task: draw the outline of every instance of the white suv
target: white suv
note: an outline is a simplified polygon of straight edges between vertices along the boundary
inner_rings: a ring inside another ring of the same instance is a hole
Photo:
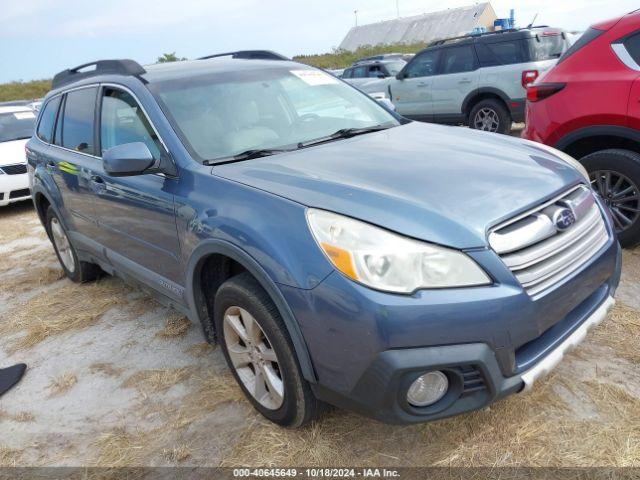
[[[32,135],[36,118],[36,112],[28,106],[0,106],[0,207],[16,202],[30,199],[30,193],[25,150],[25,146],[28,140]]]
[[[439,123],[464,124],[476,129],[502,133],[508,133],[513,122],[523,122],[526,96],[526,86],[531,83],[544,71],[552,67],[570,44],[562,30],[545,27],[536,27],[526,29],[496,32],[474,36],[466,36],[437,42],[419,53],[394,77],[371,82],[357,86],[368,94],[386,94],[395,105],[397,113],[412,119]]]

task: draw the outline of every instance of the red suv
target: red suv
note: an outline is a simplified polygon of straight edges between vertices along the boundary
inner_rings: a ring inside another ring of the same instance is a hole
[[[592,26],[559,60],[555,67],[543,74],[527,91],[526,126],[522,137],[555,147],[580,160],[589,173],[594,187],[610,207],[621,244],[628,247],[640,243],[640,9],[620,18]]]

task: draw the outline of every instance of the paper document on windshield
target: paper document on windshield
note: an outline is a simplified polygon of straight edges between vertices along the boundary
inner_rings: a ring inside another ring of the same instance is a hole
[[[313,86],[335,84],[339,83],[336,78],[328,74],[318,70],[291,70],[291,73],[299,78],[309,85]]]

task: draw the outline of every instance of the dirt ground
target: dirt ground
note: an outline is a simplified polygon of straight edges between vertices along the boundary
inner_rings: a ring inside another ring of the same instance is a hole
[[[0,398],[0,465],[35,466],[341,466],[615,466],[640,466],[640,249],[625,251],[623,278],[615,310],[605,322],[546,379],[538,383],[532,393],[514,396],[475,413],[435,423],[404,427],[390,426],[334,409],[313,425],[295,432],[270,425],[250,408],[227,370],[220,351],[205,344],[199,328],[118,280],[107,276],[94,284],[76,285],[63,278],[51,246],[29,203],[0,209],[0,367],[24,361],[29,368],[21,384]]]

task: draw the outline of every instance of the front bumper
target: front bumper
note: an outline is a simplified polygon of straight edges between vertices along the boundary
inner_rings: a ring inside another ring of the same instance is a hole
[[[608,297],[587,317],[581,325],[560,343],[541,361],[525,372],[509,377],[503,375],[493,351],[488,345],[480,343],[408,349],[391,350],[380,353],[348,396],[319,385],[313,385],[315,396],[327,402],[388,423],[415,423],[440,419],[479,409],[510,394],[529,391],[537,380],[547,375],[562,360],[563,356],[581,343],[589,330],[602,322],[615,303],[613,297]],[[445,373],[449,380],[450,390],[442,399],[432,406],[417,408],[406,402],[406,392],[413,381],[425,372],[439,370]]]
[[[5,174],[0,175],[0,206],[5,206],[11,203],[30,199],[29,184],[28,174],[11,175]]]

